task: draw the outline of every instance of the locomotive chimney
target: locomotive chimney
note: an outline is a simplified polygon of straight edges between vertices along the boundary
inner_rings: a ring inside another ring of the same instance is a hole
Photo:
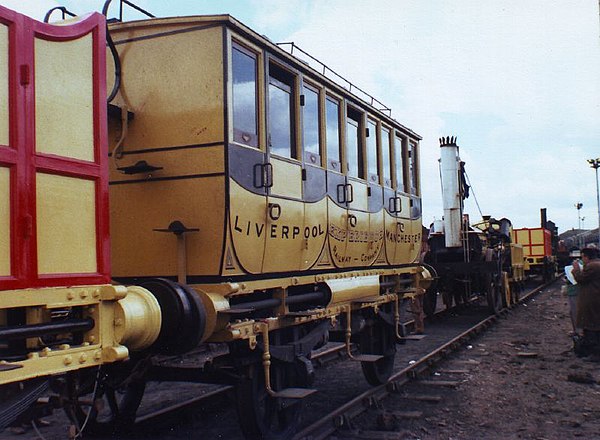
[[[460,236],[462,216],[459,174],[460,159],[458,155],[458,147],[456,143],[456,137],[440,138],[441,157],[440,160],[442,192],[444,215],[445,245],[448,248],[461,246]]]
[[[547,228],[547,221],[546,208],[541,208],[540,212],[541,216],[541,227],[545,229]]]

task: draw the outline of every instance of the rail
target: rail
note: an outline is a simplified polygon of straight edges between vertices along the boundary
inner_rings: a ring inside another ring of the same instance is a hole
[[[364,100],[378,110],[387,113],[391,118],[391,108],[388,107],[379,100],[370,94],[354,84],[319,60],[300,48],[293,42],[278,42],[277,45],[281,47],[286,45],[290,47],[289,51],[290,55],[294,55],[294,50],[298,51],[305,57],[318,64],[319,69],[318,69],[311,65],[318,72],[320,68],[322,75],[331,79],[331,77],[327,75],[328,72],[342,82],[335,81],[350,92],[356,93],[356,91],[363,95],[363,98],[368,98]],[[302,60],[304,60],[297,56],[296,57]]]

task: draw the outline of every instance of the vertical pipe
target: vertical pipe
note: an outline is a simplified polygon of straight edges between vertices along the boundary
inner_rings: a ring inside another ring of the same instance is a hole
[[[459,178],[459,169],[460,159],[458,155],[458,148],[455,137],[440,138],[441,157],[440,161],[442,192],[444,215],[445,247],[461,247],[460,235],[462,220],[462,211]]]

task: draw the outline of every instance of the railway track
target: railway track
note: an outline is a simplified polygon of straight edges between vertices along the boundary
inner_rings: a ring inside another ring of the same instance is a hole
[[[461,311],[453,309],[439,311],[428,324],[426,336],[415,336],[407,338],[406,344],[399,348],[396,360],[396,372],[387,384],[372,388],[363,381],[359,363],[349,362],[335,362],[346,357],[343,344],[331,345],[315,353],[312,360],[318,370],[316,387],[319,391],[315,396],[305,399],[305,426],[294,438],[298,440],[314,440],[327,438],[341,431],[340,437],[350,436],[354,419],[370,409],[377,408],[388,395],[397,393],[405,386],[427,376],[436,364],[510,311],[504,309],[499,316],[489,316],[485,308],[475,302]],[[134,437],[141,435],[165,439],[186,437],[187,433],[181,433],[180,429],[187,429],[191,432],[208,432],[207,438],[243,438],[235,421],[235,412],[231,409],[232,387],[228,386],[194,384],[179,388],[170,384],[165,388],[149,389],[144,399],[149,398],[151,404],[143,405],[131,432]],[[521,302],[525,301],[545,286],[539,286],[522,295]],[[222,432],[222,421],[232,419],[226,428],[227,432]],[[409,333],[413,327],[413,322],[409,321],[404,324]],[[68,421],[64,418],[51,423],[67,425]],[[46,439],[64,438],[64,436],[45,435]],[[182,427],[190,423],[189,429]]]
[[[328,438],[338,432],[342,432],[341,438],[386,438],[385,434],[378,433],[353,432],[353,425],[352,420],[367,410],[380,407],[380,402],[393,393],[398,393],[404,386],[412,381],[419,381],[423,384],[437,386],[455,386],[455,381],[443,381],[427,382],[422,379],[431,374],[433,368],[443,359],[489,327],[501,317],[509,313],[509,309],[503,309],[499,315],[492,315],[487,317],[415,361],[411,361],[410,365],[394,373],[387,384],[372,388],[360,394],[312,424],[306,427],[295,436],[293,440],[318,440]],[[527,301],[547,285],[541,285],[525,293],[515,307],[522,303]],[[416,400],[436,402],[440,399],[436,396],[420,395],[415,397]],[[391,418],[406,418],[416,417],[420,415],[413,412],[406,412],[401,414],[392,415]]]

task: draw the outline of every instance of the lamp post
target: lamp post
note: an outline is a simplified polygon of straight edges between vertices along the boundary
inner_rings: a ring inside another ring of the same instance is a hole
[[[577,246],[581,248],[582,247],[581,242],[581,218],[580,211],[583,206],[583,203],[579,202],[578,201],[575,205],[575,206],[577,210],[578,218],[578,225],[577,242]]]
[[[600,250],[600,191],[598,179],[598,169],[600,166],[600,158],[593,159],[588,159],[587,161],[590,166],[595,170],[596,184],[597,201],[598,213],[598,221],[599,219],[598,228],[598,245]]]

